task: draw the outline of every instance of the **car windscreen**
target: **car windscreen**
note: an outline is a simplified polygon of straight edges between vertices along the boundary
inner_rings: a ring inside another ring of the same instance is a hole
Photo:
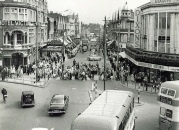
[[[62,98],[53,98],[51,101],[52,104],[64,104],[64,99]]]
[[[32,102],[34,97],[32,96],[34,95],[26,95],[24,96],[25,102]]]

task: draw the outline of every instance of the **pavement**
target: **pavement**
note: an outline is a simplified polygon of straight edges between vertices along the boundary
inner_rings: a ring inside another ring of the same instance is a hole
[[[0,77],[0,82],[14,83],[17,84],[29,85],[31,86],[43,88],[47,86],[48,86],[48,85],[52,80],[53,78],[52,77],[48,79],[47,77],[45,78],[41,78],[40,81],[36,82],[36,77],[35,79],[36,75],[33,73],[29,74],[31,75],[24,74],[20,77],[13,76],[11,79],[10,77],[6,78],[3,82],[1,78]],[[65,55],[65,57],[66,61],[64,62],[68,61],[69,59],[68,60],[67,55]],[[58,67],[59,63],[57,63],[57,65]]]

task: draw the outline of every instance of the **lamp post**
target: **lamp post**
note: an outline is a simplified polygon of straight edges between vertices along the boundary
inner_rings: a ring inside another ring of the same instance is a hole
[[[38,80],[38,72],[37,74],[38,68],[38,25],[39,27],[38,23],[39,25],[38,20],[38,6],[35,8],[37,8],[36,19],[36,57],[35,61],[36,65],[36,83]]]
[[[105,19],[104,22],[105,20],[104,27],[104,92],[106,89],[106,17],[105,15]]]
[[[63,40],[62,53],[62,62],[63,60],[62,66],[62,78],[64,73],[63,72],[64,72],[64,68],[65,56],[65,42],[64,44],[65,40],[65,36],[66,24],[64,24],[63,29]]]

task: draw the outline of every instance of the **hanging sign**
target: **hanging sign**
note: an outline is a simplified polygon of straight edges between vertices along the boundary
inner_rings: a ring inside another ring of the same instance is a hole
[[[141,17],[141,10],[137,8],[135,11],[134,16],[134,48],[140,48],[140,31]]]

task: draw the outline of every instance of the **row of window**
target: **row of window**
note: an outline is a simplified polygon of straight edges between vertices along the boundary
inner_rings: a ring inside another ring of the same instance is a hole
[[[28,3],[33,6],[37,6],[41,9],[47,10],[47,3],[43,0],[39,1],[35,0],[15,0],[13,1],[19,2]]]
[[[127,123],[132,112],[134,108],[134,97],[132,101],[133,102],[131,102],[129,107],[121,123],[119,127],[119,130],[124,130]]]
[[[167,95],[174,97],[176,92],[176,90],[174,90],[167,88],[162,87],[161,89],[161,93]]]
[[[10,8],[4,8],[4,18],[2,19],[7,20],[17,20],[28,21],[35,22],[36,20],[36,11],[30,9],[20,8],[8,7]],[[38,12],[38,21],[41,22],[45,22],[47,21],[46,16],[47,15],[40,12]]]

